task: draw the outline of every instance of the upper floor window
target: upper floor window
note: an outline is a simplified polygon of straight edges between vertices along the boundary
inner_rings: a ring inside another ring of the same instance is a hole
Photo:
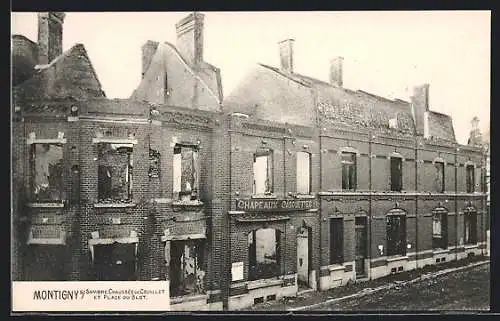
[[[264,150],[266,151],[261,151],[254,154],[253,171],[253,194],[257,195],[268,194],[273,193],[273,156],[272,151],[268,150]]]
[[[475,190],[475,179],[474,166],[472,165],[467,165],[466,168],[466,187],[467,193],[473,193]]]
[[[39,143],[31,144],[31,170],[32,174],[31,187],[33,199],[35,201],[47,202],[48,201],[58,201],[62,200],[63,194],[63,144]]]
[[[118,201],[131,200],[132,195],[133,149],[133,144],[123,143],[98,143],[98,197],[100,201]]]
[[[296,165],[297,183],[297,194],[310,194],[311,190],[311,154],[307,152],[298,152],[296,157],[297,157]]]
[[[349,152],[342,152],[341,156],[342,170],[342,190],[356,190],[356,154]]]
[[[194,200],[198,199],[199,180],[198,177],[199,173],[198,166],[199,166],[198,159],[198,149],[196,146],[182,145],[177,144],[174,149],[173,162],[173,187],[174,199],[187,200]]]
[[[442,193],[444,193],[445,189],[445,178],[444,163],[440,161],[436,161],[434,164],[435,170],[435,179],[436,191]]]
[[[391,191],[401,191],[402,189],[402,159],[399,157],[392,157],[390,158],[391,182]]]

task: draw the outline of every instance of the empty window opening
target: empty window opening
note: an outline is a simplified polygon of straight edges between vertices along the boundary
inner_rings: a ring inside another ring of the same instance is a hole
[[[135,257],[136,244],[132,243],[127,244],[120,244],[98,245],[94,246],[94,269],[97,282],[98,281],[133,281],[137,280],[136,273],[136,255]]]
[[[133,144],[128,144],[99,143],[98,148],[98,197],[100,201],[122,201],[131,200],[132,196],[132,183],[133,161],[132,152],[133,154]]]
[[[403,266],[399,266],[398,268],[398,272],[400,272],[404,270]]]
[[[266,150],[254,154],[253,171],[253,194],[256,195],[271,194],[273,191],[273,156],[272,151]]]
[[[266,297],[266,301],[272,301],[276,300],[276,296],[274,293],[273,295],[269,295]]]
[[[398,157],[391,157],[390,159],[391,173],[391,191],[401,191],[402,189],[402,159]]]
[[[339,264],[344,261],[343,246],[343,218],[331,218],[330,221],[330,264]]]
[[[311,154],[307,152],[298,152],[296,156],[297,156],[296,166],[297,182],[297,194],[310,194],[311,190]]]
[[[259,304],[264,302],[264,297],[259,297],[254,299],[254,304]]]
[[[447,229],[448,224],[447,220],[448,214],[446,211],[440,210],[435,210],[433,213],[432,229],[433,235],[433,248],[438,248],[447,249],[448,236]]]
[[[477,242],[477,214],[474,212],[467,212],[469,213],[465,213],[464,221],[465,227],[465,244],[476,244]]]
[[[342,172],[342,190],[356,190],[356,153],[344,152],[341,154]]]
[[[436,191],[442,193],[445,191],[445,180],[444,163],[442,162],[435,162],[434,164],[436,173],[435,180]]]
[[[198,150],[197,146],[179,145],[179,144],[174,147],[173,174],[173,187],[174,199],[187,200],[194,200],[198,199],[199,179],[199,171]]]
[[[475,175],[474,170],[475,170],[473,165],[467,165],[466,168],[466,185],[467,193],[473,193],[475,190]]]
[[[170,251],[171,251],[170,272],[170,292],[173,297],[200,294],[204,293],[205,272],[204,263],[204,240],[200,239],[195,240],[179,241],[172,241]]]
[[[395,215],[387,215],[387,256],[398,255],[406,255],[406,216],[401,214]]]
[[[280,238],[282,233],[278,230],[270,228],[262,228],[248,233],[249,265],[249,280],[254,280],[274,277],[281,274],[281,242]]]
[[[31,157],[32,179],[32,193],[34,201],[44,202],[45,201],[58,201],[62,200],[63,192],[63,148],[62,144],[32,144]]]

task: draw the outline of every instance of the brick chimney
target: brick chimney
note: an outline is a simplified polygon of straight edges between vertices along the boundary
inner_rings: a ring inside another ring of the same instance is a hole
[[[47,64],[49,63],[58,56],[62,54],[63,26],[65,15],[63,12],[42,12],[38,14],[38,64]]]
[[[281,65],[280,66],[281,70],[287,73],[293,73],[293,47],[294,39],[287,39],[280,42],[279,43],[280,57],[280,61]]]
[[[150,66],[153,56],[156,52],[159,44],[159,42],[149,40],[141,47],[142,49],[142,78],[144,78],[145,73],[146,73]]]
[[[333,86],[342,87],[343,85],[343,62],[344,58],[339,56],[332,59],[330,63],[330,82]]]
[[[429,134],[428,118],[429,110],[429,84],[424,84],[419,86],[414,87],[414,91],[413,95],[411,99],[412,112],[415,124],[416,130],[416,135],[422,135],[428,138]]]
[[[204,15],[200,13],[195,12],[182,19],[176,24],[177,40],[177,48],[183,57],[190,63],[195,66],[203,60],[203,37],[204,19]]]

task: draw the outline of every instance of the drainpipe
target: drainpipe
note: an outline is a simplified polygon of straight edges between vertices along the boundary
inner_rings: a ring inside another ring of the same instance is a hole
[[[368,154],[369,158],[369,188],[370,192],[369,199],[369,209],[368,216],[369,214],[367,228],[370,231],[367,231],[368,237],[368,246],[367,253],[368,259],[370,263],[367,275],[370,280],[371,278],[371,268],[372,234],[372,227],[373,223],[372,216],[372,196],[373,198],[372,189],[372,132],[373,131],[369,130],[369,150]]]
[[[226,226],[227,234],[226,243],[227,255],[225,261],[227,265],[225,271],[226,269],[226,294],[223,298],[223,310],[229,310],[229,301],[231,284],[232,280],[231,267],[232,256],[231,249],[231,220],[227,212],[222,214],[226,216]],[[232,135],[233,135],[232,131],[228,131],[229,133],[229,181],[229,210],[231,209],[232,199]],[[231,117],[230,124],[230,129],[232,129],[233,122]]]
[[[418,191],[419,193],[418,169],[419,168],[418,164],[420,160],[418,158],[419,154],[418,151],[419,145],[419,141],[418,137],[415,137],[415,192],[416,190],[415,199],[415,262],[416,264],[415,269],[418,269],[418,259],[419,255],[418,252],[419,248],[418,243],[418,234],[419,236],[418,229],[419,216],[418,211]]]
[[[458,253],[457,249],[458,245],[458,239],[459,235],[458,230],[458,206],[457,196],[458,188],[458,184],[457,180],[458,176],[458,148],[459,147],[455,148],[455,172],[455,194],[454,198],[455,216],[455,260],[458,260]]]

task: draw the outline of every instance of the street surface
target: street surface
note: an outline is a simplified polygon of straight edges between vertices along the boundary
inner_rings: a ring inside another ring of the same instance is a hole
[[[311,310],[318,311],[379,311],[383,310],[388,311],[414,311],[451,310],[455,311],[462,310],[489,310],[490,298],[490,268],[489,263],[459,271],[453,272],[411,284],[397,286],[396,288],[385,290],[357,298],[347,299],[324,306],[311,308]]]

